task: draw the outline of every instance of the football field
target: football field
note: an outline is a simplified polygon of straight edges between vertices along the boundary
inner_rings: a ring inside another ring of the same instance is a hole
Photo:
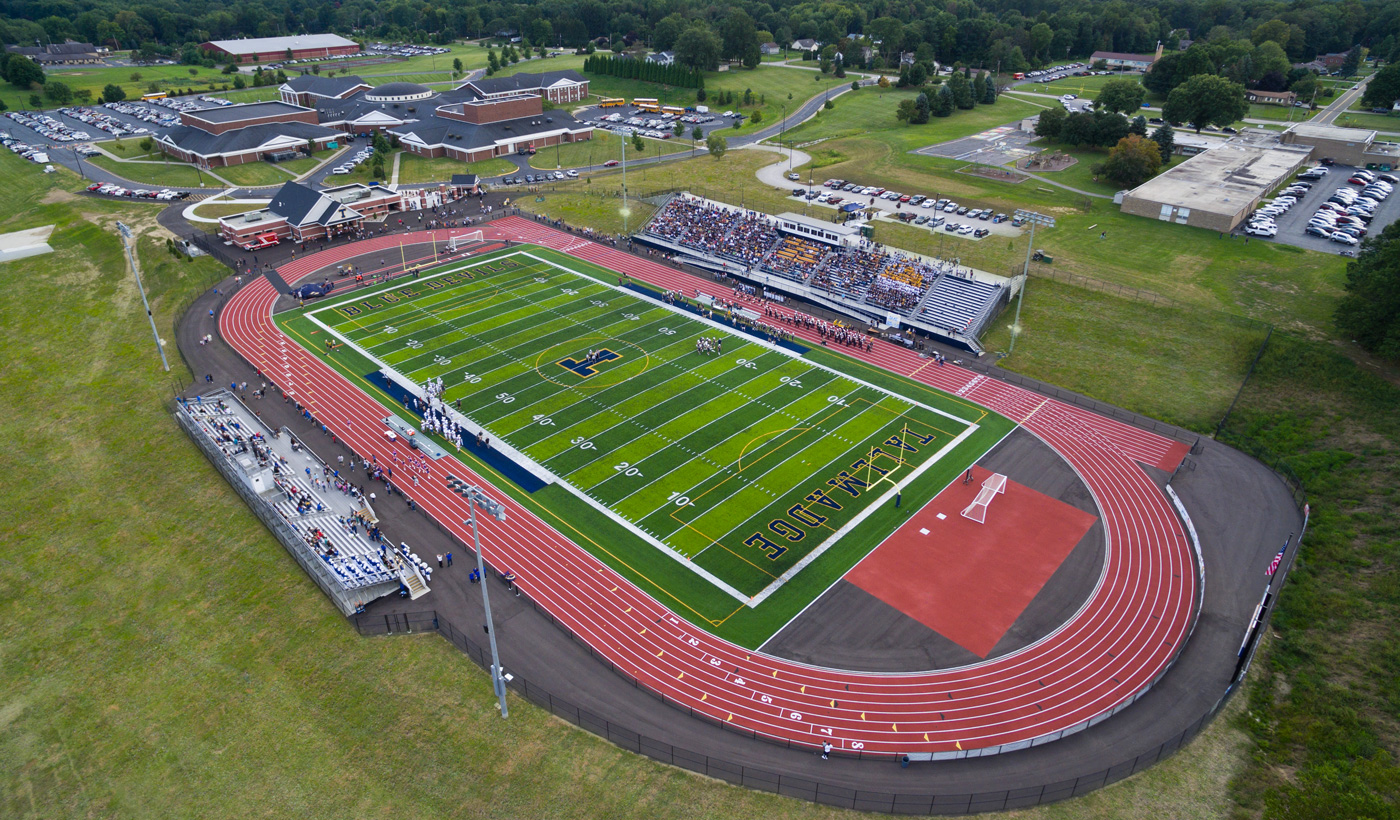
[[[529,247],[447,265],[380,288],[333,294],[304,312],[322,337],[311,349],[345,363],[344,350],[409,387],[442,379],[446,405],[468,426],[513,449],[513,455],[684,572],[671,574],[724,594],[737,609],[758,607],[855,531],[863,543],[892,530],[887,517],[871,518],[909,493],[927,499],[1006,432],[1002,424],[987,428],[988,413],[965,403],[939,401],[931,390],[910,398],[869,374],[844,372],[822,360],[836,357],[732,326],[638,289],[618,286],[615,276],[562,254]],[[324,334],[343,347],[328,355]],[[402,405],[394,412],[418,424]]]

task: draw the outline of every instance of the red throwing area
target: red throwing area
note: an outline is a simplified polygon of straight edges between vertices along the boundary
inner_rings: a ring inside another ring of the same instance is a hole
[[[974,480],[968,484],[956,480],[846,575],[845,579],[979,656],[985,659],[1096,520],[1093,515],[1007,479],[1004,493],[995,495],[988,508],[985,523],[978,523],[959,514],[972,502],[991,472],[974,466]]]

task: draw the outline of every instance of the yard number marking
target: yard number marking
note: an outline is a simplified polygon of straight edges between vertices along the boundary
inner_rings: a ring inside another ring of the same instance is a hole
[[[621,473],[626,476],[631,477],[643,477],[639,469],[631,465],[627,462],[621,462],[613,467],[614,470]]]
[[[510,393],[497,393],[495,398],[505,404],[512,403],[515,399]]]

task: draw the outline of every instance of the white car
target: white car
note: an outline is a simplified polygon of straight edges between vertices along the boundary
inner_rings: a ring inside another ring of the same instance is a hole
[[[350,169],[344,166],[340,166],[333,169],[331,172],[334,175],[346,175],[350,173]]]
[[[1331,234],[1329,237],[1330,241],[1348,245],[1359,245],[1359,240],[1349,234],[1339,231]]]
[[[579,173],[575,170],[569,170],[565,172],[568,178],[579,178]]]
[[[956,233],[959,235],[968,235],[972,234],[975,229],[972,225],[964,225],[958,229]]]
[[[1277,227],[1271,224],[1251,224],[1245,230],[1246,233],[1256,236],[1271,237],[1277,235]]]

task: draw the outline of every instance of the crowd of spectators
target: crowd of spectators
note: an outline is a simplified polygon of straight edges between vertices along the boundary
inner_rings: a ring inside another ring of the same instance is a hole
[[[827,247],[812,241],[790,236],[783,239],[781,244],[769,254],[763,266],[764,270],[798,281],[807,281],[819,270],[828,251]]]
[[[921,314],[962,333],[984,313],[987,300],[997,298],[995,287],[979,287],[969,272],[956,261],[930,260],[889,250],[867,239],[852,247],[837,248],[796,236],[786,236],[776,232],[774,219],[766,214],[723,207],[689,196],[677,196],[668,202],[645,229],[650,234],[706,253],[818,288],[837,298],[876,305],[891,311],[912,315],[940,280],[952,278],[966,281],[941,287],[934,296],[948,298],[950,305],[931,305]],[[847,342],[836,328],[828,337],[839,342]]]

